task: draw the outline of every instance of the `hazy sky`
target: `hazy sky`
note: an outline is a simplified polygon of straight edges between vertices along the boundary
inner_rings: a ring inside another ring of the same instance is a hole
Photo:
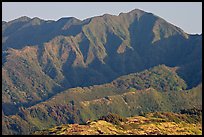
[[[102,15],[106,13],[110,14],[117,15],[122,12],[128,12],[136,8],[152,13],[161,17],[167,21],[179,27],[188,33],[202,33],[202,2],[2,2],[2,20],[9,21],[18,18],[22,16],[27,16],[32,18],[37,17],[48,20],[57,20],[63,17],[75,17],[82,20],[90,17]]]

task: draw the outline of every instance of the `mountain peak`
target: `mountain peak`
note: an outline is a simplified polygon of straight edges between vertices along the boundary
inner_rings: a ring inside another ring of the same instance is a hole
[[[33,25],[40,25],[44,20],[37,17],[35,17],[31,19],[32,26]]]
[[[127,13],[137,13],[146,12],[140,9],[134,8],[136,9],[134,9]]]
[[[21,16],[23,17],[20,17],[12,21],[18,22],[16,21],[21,22],[25,22],[30,20],[32,19],[26,16]]]
[[[34,20],[44,20],[39,18],[40,17],[35,17],[31,19]]]
[[[80,20],[74,17],[63,17],[58,20],[56,21],[62,22],[66,22],[70,20],[73,20],[80,21]]]
[[[133,17],[137,16],[138,18],[142,16],[142,15],[146,13],[145,11],[139,9],[136,9],[132,10],[126,13],[121,12],[119,15],[120,16],[128,16],[126,15]]]

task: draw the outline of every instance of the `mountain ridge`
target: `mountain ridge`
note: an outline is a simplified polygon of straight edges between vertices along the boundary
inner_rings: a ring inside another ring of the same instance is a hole
[[[55,95],[45,101],[41,102],[30,107],[21,107],[16,115],[5,116],[4,120],[10,119],[11,122],[6,126],[10,127],[14,123],[19,128],[13,128],[5,129],[5,131],[9,131],[18,134],[18,132],[25,134],[27,134],[31,131],[38,129],[41,129],[64,123],[85,123],[88,119],[92,120],[96,119],[105,114],[109,112],[115,113],[120,115],[125,116],[137,115],[142,113],[160,111],[169,111],[178,112],[184,108],[200,107],[202,100],[202,85],[197,86],[195,89],[185,90],[185,84],[181,78],[177,77],[177,74],[167,67],[163,65],[144,71],[139,73],[139,75],[135,74],[130,74],[119,78],[110,83],[105,84],[101,85],[97,85],[86,87],[81,87],[71,88]],[[149,77],[151,74],[150,80],[145,81],[146,77]],[[162,86],[163,90],[159,89],[161,84],[167,86]],[[171,78],[172,77],[176,77],[169,79],[168,81],[164,81],[169,78],[169,74]],[[177,88],[173,85],[176,84],[178,83]],[[24,127],[34,127],[28,129]],[[159,78],[160,80],[156,79]],[[133,80],[126,80],[131,79]]]
[[[99,104],[93,101],[89,101],[90,107],[86,102],[82,102],[81,107],[87,107],[88,112],[83,110],[78,112],[81,117],[81,121],[91,116],[96,119],[95,113],[101,113],[94,109],[96,106],[104,108],[106,104],[101,106],[100,102],[107,102],[110,98],[113,99],[113,105],[106,108],[122,113],[113,107],[119,100],[124,103],[124,96],[133,101],[130,95],[134,95],[134,99],[138,96],[146,96],[146,89],[151,85],[155,85],[150,89],[152,98],[147,96],[156,106],[158,102],[154,103],[154,98],[159,97],[171,102],[171,98],[184,99],[179,95],[176,97],[173,95],[182,93],[181,91],[185,90],[194,91],[193,97],[197,98],[202,86],[202,35],[191,35],[186,33],[181,29],[153,14],[136,9],[126,13],[121,13],[118,15],[112,15],[106,14],[82,20],[72,17],[68,17],[62,18],[56,21],[48,21],[36,18],[21,17],[19,22],[15,20],[9,23],[2,23],[2,109],[3,118],[15,122],[23,118],[23,114],[18,115],[17,113],[22,111],[29,116],[30,108],[35,108],[34,106],[47,102],[52,98],[71,90],[82,91],[88,91],[96,94],[92,99],[98,100]],[[74,102],[70,101],[67,105],[63,106],[68,116],[62,116],[71,122],[79,122],[80,117],[75,115],[75,111],[72,112]],[[35,118],[34,123],[28,123],[24,120],[22,127],[17,124],[9,125],[7,129],[12,129],[11,133],[17,133],[22,131],[15,129],[15,125],[26,132],[24,128],[30,124],[51,126],[47,123]],[[144,90],[144,94],[131,92],[123,95],[119,95],[124,89],[133,91],[138,90]],[[162,72],[160,75],[150,70],[154,67],[160,68]],[[106,88],[99,88],[102,93],[94,91],[98,88],[96,85],[104,85]],[[43,111],[32,110],[32,116]],[[179,93],[172,92],[173,96],[167,95],[166,91],[175,91]],[[115,85],[117,88],[117,94],[111,90]],[[121,110],[126,109],[126,104],[122,104]],[[99,98],[103,92],[107,97]],[[80,96],[87,98],[85,93]],[[121,77],[128,74],[127,78]],[[171,105],[166,105],[170,108],[173,109]],[[187,94],[182,96],[189,98]],[[111,89],[106,89],[109,85]],[[185,102],[181,99],[180,103]],[[144,101],[139,100],[146,105]],[[186,107],[191,105],[187,103]],[[44,111],[48,109],[43,107]],[[10,117],[14,116],[15,120]],[[150,103],[148,107],[152,107]],[[73,93],[74,98],[76,93]],[[27,118],[32,120],[32,117]],[[137,73],[132,75],[130,73]],[[133,112],[131,110],[126,112]]]

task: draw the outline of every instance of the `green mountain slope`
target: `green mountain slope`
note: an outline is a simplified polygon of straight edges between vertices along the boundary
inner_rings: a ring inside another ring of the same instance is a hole
[[[81,21],[73,17],[63,18],[56,21],[45,20],[35,17],[36,18],[23,17],[7,22],[2,21],[2,118],[7,121],[4,127],[4,133],[12,134],[29,133],[37,129],[47,128],[53,125],[71,123],[82,123],[89,119],[95,119],[99,116],[95,114],[101,115],[110,111],[116,112],[124,116],[128,116],[148,111],[160,110],[177,111],[183,107],[188,108],[201,105],[202,73],[202,35],[194,35],[188,34],[179,28],[167,22],[163,19],[153,14],[137,9],[125,13],[120,13],[118,16],[106,14],[86,19]],[[140,102],[137,107],[144,105],[145,109],[139,110],[134,106],[134,99]],[[133,102],[124,101],[126,96]],[[110,102],[109,98],[113,98],[112,103]],[[115,107],[119,104],[124,107]],[[151,104],[144,101],[150,100]],[[174,103],[178,102],[178,107]],[[191,100],[185,100],[191,97]]]
[[[4,119],[12,122],[8,122],[7,129],[9,132],[15,133],[28,134],[33,131],[38,130],[49,128],[55,125],[65,124],[70,123],[84,123],[89,120],[94,120],[99,118],[109,112],[115,113],[124,116],[129,116],[147,113],[147,112],[168,111],[178,112],[182,109],[186,109],[196,107],[200,107],[202,104],[202,84],[193,89],[189,90],[181,90],[186,88],[185,82],[175,73],[173,68],[166,67],[165,65],[161,65],[139,73],[136,73],[120,77],[112,82],[102,85],[98,85],[87,87],[81,87],[69,89],[58,94],[54,96],[48,100],[28,108],[21,108],[17,115],[9,116]],[[160,86],[157,86],[162,84],[165,85],[162,90]],[[16,128],[11,127],[11,125],[15,125]],[[138,85],[138,81],[140,86],[142,87],[137,87]]]
[[[4,113],[7,115],[15,114],[20,106],[28,107],[45,100],[58,93],[66,89],[81,86],[88,86],[110,82],[120,76],[141,71],[162,64],[173,67],[178,67],[177,71],[179,75],[186,81],[188,90],[196,86],[201,83],[202,65],[202,35],[191,35],[187,34],[177,27],[167,22],[154,14],[135,9],[127,13],[122,13],[117,16],[107,14],[91,18],[81,21],[75,18],[63,18],[56,21],[47,21],[37,18],[31,19],[27,17],[23,17],[9,22],[3,22],[2,27],[3,48],[2,55],[2,100]]]

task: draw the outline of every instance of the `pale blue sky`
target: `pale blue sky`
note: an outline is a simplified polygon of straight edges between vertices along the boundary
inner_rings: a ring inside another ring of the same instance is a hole
[[[185,32],[193,34],[198,33],[198,34],[202,33],[202,2],[2,2],[2,20],[9,21],[18,18],[22,16],[27,16],[32,18],[37,17],[47,20],[57,20],[63,17],[75,17],[82,20],[90,17],[102,15],[106,13],[110,14],[117,15],[122,12],[128,12],[136,8],[152,13],[161,17],[167,21],[179,27],[185,31]]]

